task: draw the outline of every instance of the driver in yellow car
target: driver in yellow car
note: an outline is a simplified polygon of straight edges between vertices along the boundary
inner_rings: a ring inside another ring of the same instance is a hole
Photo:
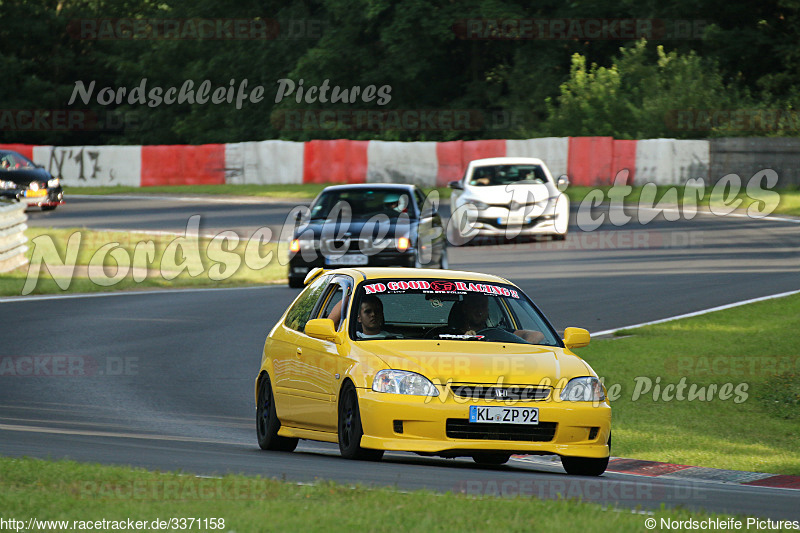
[[[463,300],[455,305],[460,305],[459,312],[454,313],[455,317],[451,326],[455,328],[466,335],[476,335],[478,331],[488,327],[489,309],[489,297],[483,294],[475,293],[470,293],[465,295]],[[544,340],[544,334],[538,331],[528,330],[516,330],[512,333],[533,344],[538,344]]]

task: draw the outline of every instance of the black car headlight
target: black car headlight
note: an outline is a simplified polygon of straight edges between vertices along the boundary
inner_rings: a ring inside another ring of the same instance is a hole
[[[302,250],[313,249],[315,248],[315,241],[312,239],[305,239],[303,238],[297,239],[298,238],[291,240],[289,249],[291,253],[296,253]]]

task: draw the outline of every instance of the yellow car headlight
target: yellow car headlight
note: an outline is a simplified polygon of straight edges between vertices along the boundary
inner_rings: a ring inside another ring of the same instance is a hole
[[[375,376],[372,385],[372,390],[376,392],[413,395],[434,397],[439,395],[439,392],[430,380],[419,374],[410,371],[394,370],[388,369],[379,371]]]
[[[562,391],[560,397],[562,401],[575,401],[592,402],[603,401],[605,397],[603,386],[599,379],[595,377],[578,377],[570,380]]]

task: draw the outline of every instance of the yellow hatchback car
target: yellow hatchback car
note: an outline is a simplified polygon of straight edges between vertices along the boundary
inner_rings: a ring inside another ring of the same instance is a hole
[[[591,367],[570,350],[589,344],[589,332],[578,328],[566,328],[563,340],[529,298],[517,286],[499,277],[469,272],[399,268],[348,268],[329,271],[317,269],[308,274],[306,287],[267,336],[255,389],[258,443],[262,449],[292,451],[300,438],[337,443],[344,458],[378,460],[386,450],[415,452],[422,455],[449,457],[468,456],[479,464],[505,464],[512,454],[558,454],[569,474],[601,475],[607,467],[611,440],[611,412],[603,385]]]

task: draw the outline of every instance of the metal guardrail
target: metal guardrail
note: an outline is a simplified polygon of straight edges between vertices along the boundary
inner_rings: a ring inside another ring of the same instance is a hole
[[[27,263],[25,253],[29,248],[25,245],[27,238],[23,232],[28,228],[26,223],[27,217],[25,213],[26,203],[8,205],[0,204],[0,273],[7,272]]]

